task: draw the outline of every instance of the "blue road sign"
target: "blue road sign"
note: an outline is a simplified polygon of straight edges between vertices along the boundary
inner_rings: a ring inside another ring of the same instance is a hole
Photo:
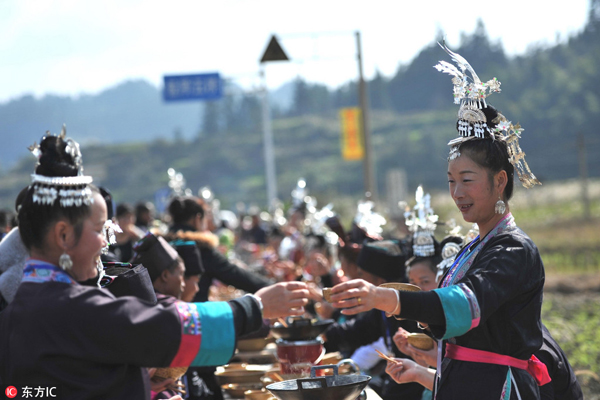
[[[216,100],[222,98],[222,82],[219,73],[208,73],[204,74],[185,75],[169,76],[164,76],[163,100],[168,101],[193,100]]]

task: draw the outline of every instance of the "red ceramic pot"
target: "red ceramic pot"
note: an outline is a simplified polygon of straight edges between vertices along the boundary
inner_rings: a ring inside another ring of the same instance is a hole
[[[325,353],[322,339],[319,338],[314,340],[300,341],[289,341],[279,340],[276,342],[277,350],[277,358],[279,359],[282,374],[309,374],[311,366],[317,365]]]

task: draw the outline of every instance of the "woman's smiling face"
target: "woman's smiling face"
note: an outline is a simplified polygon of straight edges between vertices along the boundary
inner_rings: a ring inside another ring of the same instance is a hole
[[[103,227],[107,217],[107,210],[105,201],[99,193],[94,193],[93,197],[94,201],[91,207],[91,211],[90,216],[83,221],[83,226],[81,236],[75,243],[71,243],[71,247],[67,251],[73,262],[73,267],[70,273],[77,281],[83,281],[95,277],[97,273],[96,264],[100,256],[102,248],[106,243]]]
[[[475,223],[479,225],[484,225],[496,216],[495,211],[495,203],[499,200],[499,195],[492,186],[493,182],[490,178],[488,171],[476,163],[469,157],[465,153],[463,155],[450,161],[448,165],[448,178],[450,194],[466,222]]]

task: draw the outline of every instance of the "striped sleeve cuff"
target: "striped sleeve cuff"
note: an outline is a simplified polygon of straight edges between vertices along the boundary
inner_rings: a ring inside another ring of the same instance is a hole
[[[182,327],[182,335],[178,352],[171,363],[170,367],[185,366],[213,366],[226,364],[232,356],[235,350],[235,330],[232,310],[227,302],[217,302],[189,303],[178,301],[177,307]]]
[[[442,305],[446,322],[446,329],[442,339],[447,339],[453,337],[460,336],[479,325],[480,319],[480,311],[478,302],[476,297],[467,285],[461,284],[433,290],[439,297]]]

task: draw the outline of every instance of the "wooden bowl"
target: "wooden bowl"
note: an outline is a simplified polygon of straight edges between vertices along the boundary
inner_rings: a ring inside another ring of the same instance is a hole
[[[247,368],[248,364],[246,363],[229,363],[231,364],[227,364],[222,367],[223,368],[226,370],[244,370]]]
[[[254,338],[252,339],[238,340],[237,345],[237,349],[241,352],[254,352],[263,350],[270,341],[266,338]]]
[[[264,388],[260,388],[262,389],[254,389],[248,390],[244,392],[244,398],[247,400],[268,400],[272,398],[273,396],[271,393]]]
[[[226,393],[232,398],[243,398],[245,397],[244,393],[247,391],[261,389],[263,384],[226,384],[221,386],[222,390]]]
[[[424,350],[431,350],[434,346],[434,342],[432,338],[425,334],[421,333],[412,333],[408,335],[407,340],[409,344],[419,349]]]
[[[153,377],[167,379],[172,379],[177,380],[186,373],[188,367],[173,367],[171,368],[157,368],[153,376]]]
[[[406,283],[390,282],[391,283],[386,283],[379,285],[379,287],[388,288],[394,289],[399,291],[403,291],[418,292],[422,290],[418,286]]]
[[[264,375],[265,371],[255,370],[226,370],[214,372],[216,376],[218,380],[220,385],[233,384],[240,384],[253,383],[260,384],[261,382],[260,378]]]

